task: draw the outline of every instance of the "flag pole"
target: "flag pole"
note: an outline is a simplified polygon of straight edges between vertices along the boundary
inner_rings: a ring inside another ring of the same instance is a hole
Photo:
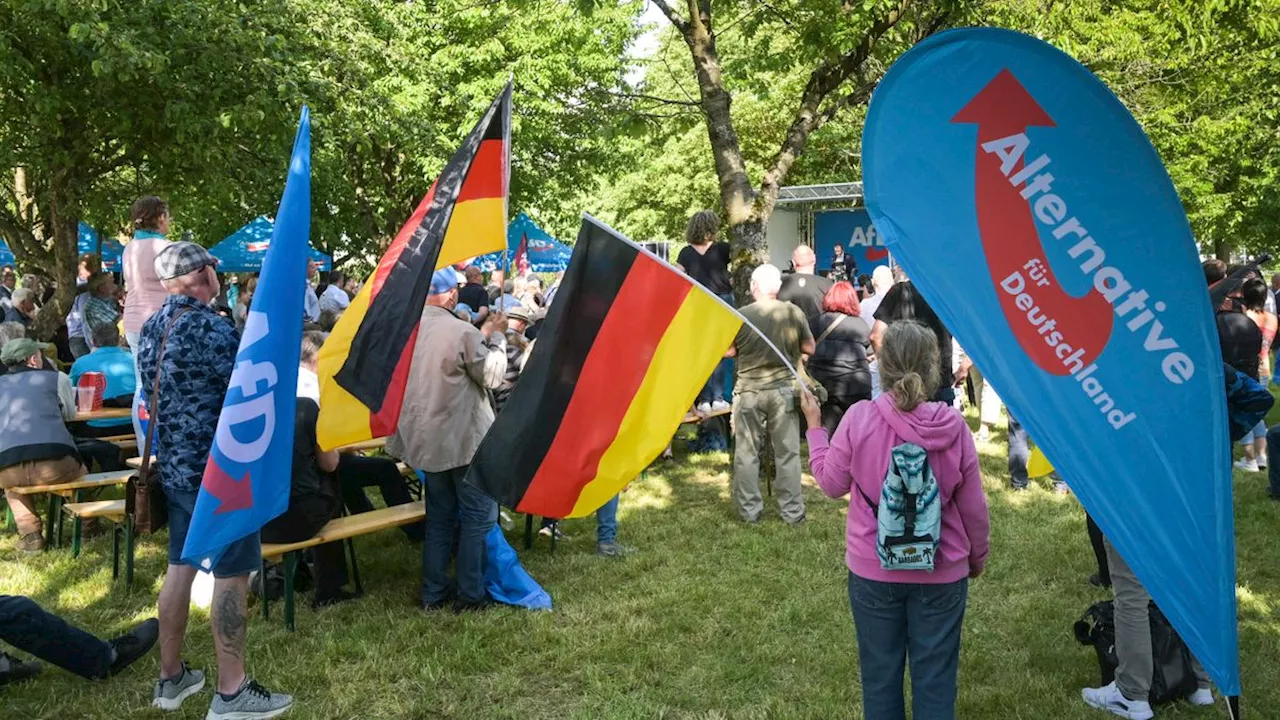
[[[607,230],[641,253],[646,255],[690,283],[694,288],[708,296],[739,319],[744,325],[752,330],[775,353],[802,388],[808,388],[796,368],[772,341],[772,340],[734,307],[707,289],[679,268],[666,261],[602,221],[584,212],[583,218]]]
[[[505,312],[506,297],[505,286],[506,281],[511,278],[511,266],[509,242],[509,190],[510,184],[512,147],[511,142],[512,99],[514,80],[514,71],[509,71],[508,83],[504,91],[503,110],[502,114],[504,165],[502,197],[503,209],[504,261],[504,274],[503,285],[499,287],[499,312]]]

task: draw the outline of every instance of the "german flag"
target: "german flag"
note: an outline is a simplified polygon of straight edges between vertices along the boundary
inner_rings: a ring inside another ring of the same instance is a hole
[[[377,267],[338,322],[319,354],[321,409],[317,430],[320,446],[329,449],[392,434],[397,425],[421,315],[434,270],[458,261],[502,249],[506,247],[506,205],[509,182],[510,123],[512,86],[509,82],[445,167],[435,183],[385,252]]]
[[[585,216],[565,277],[518,384],[475,455],[466,480],[514,510],[551,518],[581,517],[597,510],[649,465],[668,444],[708,377],[733,341],[742,323],[741,315],[692,280],[591,217]]]

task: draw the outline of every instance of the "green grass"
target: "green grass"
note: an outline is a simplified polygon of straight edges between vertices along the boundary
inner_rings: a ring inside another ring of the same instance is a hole
[[[621,561],[594,557],[594,519],[566,522],[571,538],[550,554],[544,538],[523,557],[527,568],[554,595],[555,612],[536,613],[506,608],[464,617],[415,610],[421,555],[394,530],[358,541],[366,597],[316,614],[303,601],[295,634],[284,631],[278,603],[269,623],[254,615],[249,635],[249,669],[267,686],[297,695],[295,718],[861,718],[857,658],[842,560],[845,502],[830,501],[806,483],[809,522],[795,530],[781,524],[773,507],[759,526],[745,527],[733,518],[728,499],[728,457],[721,453],[659,466],[622,497],[620,540],[639,549]],[[1079,505],[1042,487],[1017,495],[1006,490],[1004,444],[980,446],[993,519],[992,552],[987,574],[972,585],[961,661],[959,718],[1102,718],[1080,701],[1079,688],[1098,682],[1093,652],[1073,640],[1070,626],[1084,609],[1107,594],[1085,583],[1094,566]],[[110,585],[110,539],[95,538],[77,561],[65,549],[21,558],[10,535],[0,540],[0,593],[28,595],[83,627],[107,636],[152,615],[165,561],[160,537],[145,539],[140,545],[138,579],[132,592]],[[1280,506],[1264,497],[1264,475],[1237,475],[1240,625],[1246,708],[1261,719],[1280,706],[1280,574],[1274,551]],[[166,716],[147,707],[159,660],[154,653],[119,677],[93,684],[52,668],[34,682],[0,691],[0,717],[105,718]],[[213,671],[213,649],[206,615],[194,611],[185,654],[194,666]],[[1226,718],[1225,710],[1179,706],[1161,710],[1160,718]],[[207,690],[169,718],[202,718],[210,698]]]

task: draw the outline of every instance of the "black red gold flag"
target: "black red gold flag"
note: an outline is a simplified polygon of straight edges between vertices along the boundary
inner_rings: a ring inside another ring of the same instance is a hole
[[[373,273],[338,322],[319,354],[321,409],[317,431],[320,445],[327,449],[393,434],[397,425],[422,310],[435,269],[506,247],[506,204],[509,182],[510,130],[512,85],[508,84],[467,137],[389,247]]]
[[[739,314],[682,273],[593,218],[586,215],[554,304],[516,387],[473,459],[467,480],[514,510],[555,518],[578,517],[594,512],[641,472],[666,447],[705,382],[734,339],[743,322]]]

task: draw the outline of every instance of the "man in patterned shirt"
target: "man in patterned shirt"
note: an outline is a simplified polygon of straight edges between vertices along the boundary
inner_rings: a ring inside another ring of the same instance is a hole
[[[182,562],[181,555],[238,349],[240,336],[230,321],[214,312],[211,303],[221,290],[215,271],[216,260],[200,245],[180,241],[162,249],[155,258],[155,272],[170,294],[162,306],[142,327],[137,355],[143,393],[149,398],[159,371],[159,392],[151,411],[159,481],[167,499],[169,524],[169,566],[159,598],[161,673],[155,687],[153,706],[176,711],[184,700],[204,688],[204,673],[190,668],[181,658],[192,584],[198,568]],[[256,532],[227,547],[211,570],[215,580],[211,615],[218,665],[217,690],[207,717],[215,719],[275,717],[292,705],[292,697],[268,692],[245,674],[248,575],[260,565],[259,537]],[[159,356],[161,343],[168,332],[162,360]]]

